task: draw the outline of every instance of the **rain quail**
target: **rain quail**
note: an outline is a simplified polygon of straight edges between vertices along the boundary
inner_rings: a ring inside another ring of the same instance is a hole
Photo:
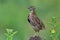
[[[36,33],[35,32],[35,36],[38,36],[39,35],[39,31],[46,28],[45,27],[45,26],[41,20],[37,17],[34,6],[30,6],[29,8],[30,12],[28,16],[28,21],[32,26],[32,27]]]

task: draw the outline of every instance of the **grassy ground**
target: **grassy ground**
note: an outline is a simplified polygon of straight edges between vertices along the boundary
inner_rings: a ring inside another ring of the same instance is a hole
[[[59,26],[57,27],[56,28],[58,33],[60,33],[60,26],[59,28],[60,22],[60,0],[0,0],[0,40],[5,40],[6,38],[7,37],[3,34],[5,33],[7,28],[12,29],[14,29],[14,31],[19,31],[15,34],[17,35],[14,35],[13,40],[28,40],[30,36],[32,36],[34,33],[34,31],[30,25],[27,21],[27,17],[29,13],[28,7],[31,5],[35,6],[36,8],[36,12],[38,16],[44,23],[46,27],[46,29],[41,31],[40,34],[41,37],[46,40],[50,40],[50,36],[49,38],[50,34],[50,30],[49,29],[53,27],[49,25],[48,22],[50,21],[51,17],[56,17],[57,21],[56,19],[57,23],[55,23]],[[60,36],[58,36],[58,39],[60,40]]]

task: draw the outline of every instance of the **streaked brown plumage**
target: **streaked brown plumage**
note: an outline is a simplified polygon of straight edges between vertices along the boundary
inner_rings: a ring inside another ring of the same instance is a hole
[[[29,8],[30,12],[28,16],[28,22],[32,25],[32,29],[33,28],[35,32],[38,32],[44,28],[45,28],[45,26],[42,22],[37,16],[35,10],[36,9],[32,6]]]

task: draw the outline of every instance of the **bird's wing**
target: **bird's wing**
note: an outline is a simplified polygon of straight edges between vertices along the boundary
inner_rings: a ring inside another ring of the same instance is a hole
[[[41,20],[36,16],[34,15],[32,19],[36,25],[40,27],[45,28],[45,26]]]

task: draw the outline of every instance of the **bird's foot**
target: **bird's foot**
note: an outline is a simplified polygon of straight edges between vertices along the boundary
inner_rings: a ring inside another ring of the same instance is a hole
[[[37,36],[38,38],[39,34],[37,31],[34,36],[33,34],[33,37]]]

